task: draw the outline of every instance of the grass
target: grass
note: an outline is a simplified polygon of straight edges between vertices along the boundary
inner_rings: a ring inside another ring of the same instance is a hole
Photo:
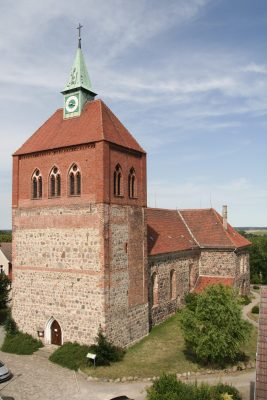
[[[179,323],[179,313],[159,325],[153,328],[149,335],[138,343],[129,348],[123,360],[119,362],[115,363],[108,367],[96,367],[98,368],[88,367],[82,369],[90,376],[114,379],[125,376],[128,377],[149,377],[158,376],[164,373],[182,373],[190,371],[196,371],[203,370],[203,367],[187,358],[184,352],[184,342]],[[255,359],[257,336],[257,330],[253,328],[252,336],[248,343],[240,349],[253,360]]]
[[[20,355],[30,355],[34,353],[36,351],[43,346],[42,342],[38,340],[33,338],[31,335],[20,332],[17,333],[13,335],[9,334],[6,335],[6,336],[3,344],[1,349],[3,352],[12,353]]]

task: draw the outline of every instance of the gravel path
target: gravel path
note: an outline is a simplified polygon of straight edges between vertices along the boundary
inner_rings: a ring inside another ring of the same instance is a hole
[[[243,318],[248,321],[253,325],[258,328],[258,322],[255,321],[249,318],[248,314],[254,306],[260,303],[260,295],[259,293],[255,291],[251,291],[251,292],[254,296],[254,298],[251,303],[243,307],[242,314],[243,312]]]

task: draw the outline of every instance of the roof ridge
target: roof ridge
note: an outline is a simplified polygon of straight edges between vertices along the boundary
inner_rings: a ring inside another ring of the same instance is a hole
[[[179,215],[188,231],[190,235],[198,246],[201,248],[201,246],[199,242],[197,240],[193,234],[191,230],[187,224],[184,218],[179,210],[177,210],[178,215]]]

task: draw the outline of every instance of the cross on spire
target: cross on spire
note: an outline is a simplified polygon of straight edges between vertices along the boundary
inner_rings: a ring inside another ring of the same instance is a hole
[[[78,48],[81,48],[81,30],[83,26],[79,23],[79,24],[77,28],[79,32],[78,41]]]

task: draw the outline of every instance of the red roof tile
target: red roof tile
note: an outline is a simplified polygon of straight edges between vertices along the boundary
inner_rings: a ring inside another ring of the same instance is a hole
[[[206,287],[211,286],[209,285],[222,284],[228,286],[233,286],[234,282],[234,278],[221,277],[201,276],[200,276],[197,281],[194,291],[194,292],[199,293],[203,291]]]
[[[267,287],[261,287],[261,294],[260,311],[259,320],[258,343],[257,349],[256,370],[256,381],[255,396],[255,400],[267,399],[267,338]]]
[[[185,222],[199,246],[209,248],[237,248],[249,246],[251,243],[236,231],[228,224],[227,226],[227,230],[224,229],[222,217],[213,209],[195,209],[191,210],[179,210]]]
[[[147,208],[147,224],[148,246],[148,254],[153,255],[191,249],[198,247],[192,238],[181,218],[176,210],[156,209]]]
[[[59,109],[31,136],[14,155],[19,155],[37,152],[71,146],[95,142],[104,140],[118,145],[144,153],[145,152],[125,127],[105,104],[104,102],[99,99],[94,101],[86,103],[81,116],[68,119],[63,119],[63,110]]]
[[[0,244],[0,252],[1,250],[9,262],[12,262],[12,243],[7,242],[3,242],[1,243]]]

